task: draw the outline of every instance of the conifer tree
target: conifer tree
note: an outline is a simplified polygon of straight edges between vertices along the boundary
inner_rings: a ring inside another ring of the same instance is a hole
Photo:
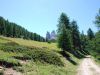
[[[99,11],[95,18],[95,23],[99,30],[100,30],[100,8]]]
[[[58,38],[58,47],[62,49],[63,51],[67,51],[71,50],[71,46],[70,37],[69,33],[70,35],[69,31],[70,33],[69,28],[69,20],[67,16],[65,15],[67,14],[62,13],[59,19],[58,28],[57,32]]]
[[[80,49],[81,48],[80,43],[80,36],[78,28],[76,21],[72,21],[71,24],[71,35],[73,47],[75,49]]]
[[[21,38],[35,40],[36,41],[45,41],[45,39],[41,36],[35,33],[30,32],[24,28],[19,25],[18,25],[15,23],[10,22],[7,20],[6,20],[2,17],[0,17],[0,35],[7,36],[8,37],[12,37]],[[41,40],[41,39],[42,39],[43,40]]]
[[[93,32],[90,27],[87,32],[87,33],[89,40],[91,40],[95,37]]]
[[[86,46],[88,43],[87,37],[86,36],[82,30],[81,37],[81,48],[84,52],[86,47]]]

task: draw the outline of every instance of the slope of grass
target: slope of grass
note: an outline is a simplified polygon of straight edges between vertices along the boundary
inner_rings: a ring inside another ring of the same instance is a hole
[[[10,40],[19,44],[20,45],[22,45],[32,47],[44,48],[50,50],[59,50],[59,47],[58,49],[56,43],[51,43],[43,42],[39,42],[30,40],[26,40],[18,38],[12,38],[8,37],[10,38],[6,37],[2,37],[9,40]]]
[[[22,64],[24,65],[20,68],[20,71],[23,71],[24,74],[29,75],[76,75],[77,73],[77,67],[79,66],[74,65],[68,61],[67,61],[65,57],[64,59],[64,57],[60,55],[61,58],[64,63],[64,66],[60,66],[52,65],[45,63],[44,64],[39,62],[35,62],[29,61],[30,62],[26,64]],[[80,60],[76,58],[72,55],[71,55],[74,60],[75,61],[79,62],[76,64],[79,64]],[[19,70],[19,68],[15,68],[18,70]]]
[[[50,43],[52,44],[47,43],[34,41],[30,40],[27,40],[16,38],[0,37],[0,52],[1,54],[0,59],[6,61],[6,63],[15,63],[13,64],[20,63],[21,65],[22,66],[16,66],[15,64],[14,69],[17,69],[15,70],[19,71],[23,72],[23,74],[30,75],[75,75],[77,72],[77,65],[75,65],[69,61],[58,52],[61,50],[56,47],[56,43]],[[36,60],[41,60],[41,59],[46,61],[47,62],[41,61],[43,62],[37,61],[32,60],[34,59],[29,60],[28,61],[27,63],[26,60],[28,59],[23,60],[18,58],[24,58],[25,56],[29,58],[33,57],[34,58],[34,55],[39,57],[36,58],[40,58]],[[58,61],[59,64],[60,62],[60,58],[62,62],[63,62],[64,66],[55,65],[55,63],[53,64],[47,63],[48,60],[52,62]],[[72,60],[77,63],[78,65],[80,60],[75,57],[71,54],[70,53],[68,54],[72,57],[70,58],[75,60]],[[26,64],[21,64],[20,62],[20,60],[26,63]],[[38,51],[36,52],[38,53],[34,52],[34,51]],[[15,58],[13,57],[17,57],[17,59]],[[52,51],[53,53],[53,54],[51,53]],[[56,57],[57,59],[57,60],[55,59]],[[35,50],[33,51],[30,50]],[[57,54],[57,58],[56,56]],[[50,59],[52,60],[49,60]]]
[[[2,36],[0,36],[0,43],[7,43],[11,41],[7,39],[6,39]]]
[[[17,55],[11,57],[16,57],[17,59],[21,59],[21,58],[25,60],[30,60],[43,62],[47,62],[47,63],[56,65],[63,66],[63,63],[60,58],[57,54],[57,53],[52,51],[48,51],[44,49],[38,48],[32,48],[24,46],[22,46],[12,42],[8,42],[10,43],[2,44],[1,43],[0,49],[5,52],[8,52],[9,54],[14,53],[23,55],[21,56],[17,56],[19,55],[15,56]],[[7,54],[8,53],[5,54],[8,58]],[[4,58],[6,56],[3,55]],[[3,60],[5,58],[1,59]],[[9,60],[11,61],[10,58]],[[4,61],[5,63],[5,60]]]

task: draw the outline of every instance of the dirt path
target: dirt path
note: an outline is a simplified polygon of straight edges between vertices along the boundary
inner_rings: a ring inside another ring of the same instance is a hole
[[[21,73],[16,71],[11,68],[6,68],[4,72],[4,75],[23,75]]]
[[[3,71],[4,75],[24,75],[20,72],[15,71],[17,70],[13,70],[13,68],[5,68],[1,66],[0,67],[0,71]],[[28,60],[20,60],[18,61],[22,64],[27,64],[28,62]]]
[[[22,75],[22,73],[18,72],[17,71],[12,69],[13,68],[5,68],[1,66],[0,67],[0,71],[3,71],[3,75]]]
[[[93,60],[89,57],[88,58],[84,58],[80,65],[78,69],[78,74],[76,75],[100,75],[100,67],[95,64]]]

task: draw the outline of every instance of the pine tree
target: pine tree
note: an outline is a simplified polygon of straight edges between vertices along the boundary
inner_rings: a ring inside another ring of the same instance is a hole
[[[10,37],[13,37],[13,23],[8,23],[10,24],[9,27],[10,28],[9,31]]]
[[[83,31],[82,30],[81,37],[81,49],[87,53],[88,53],[88,50],[86,48],[88,44],[88,40],[86,35],[85,35]]]
[[[60,16],[59,20],[59,24],[57,25],[58,29],[57,32],[60,33],[60,32],[62,29],[61,30],[62,26],[61,24],[64,24],[66,29],[70,32],[71,32],[71,28],[70,24],[69,19],[65,13],[62,13]],[[68,33],[68,35],[69,35],[69,34]]]
[[[37,40],[37,38],[36,40],[37,36],[35,32],[34,34],[34,40],[38,41]]]
[[[72,42],[74,50],[79,49],[81,48],[80,43],[80,36],[78,28],[76,21],[72,21],[71,24],[71,34]]]
[[[59,35],[59,32],[58,35],[58,47],[62,49],[63,50],[68,51],[72,48],[71,47],[68,34],[69,34],[65,27],[64,23],[62,26],[62,30]]]
[[[67,14],[62,13],[59,20],[58,28],[57,32],[58,36],[58,47],[62,49],[63,51],[67,51],[71,50],[71,46],[70,37],[69,33],[70,34],[69,32],[71,32],[67,29],[69,29],[69,20],[67,16],[65,15]]]
[[[65,24],[65,27],[66,29],[70,29],[70,24],[69,19],[65,13],[63,13],[60,15],[58,27],[59,29],[57,30],[60,30],[60,26],[62,25],[59,24]]]
[[[6,27],[5,20],[3,20],[3,32],[2,32],[5,37],[6,35]]]
[[[90,27],[87,32],[87,33],[89,40],[91,40],[95,37],[93,32]]]
[[[96,18],[95,23],[99,30],[100,30],[100,8],[99,11],[96,17],[95,16],[95,20]]]
[[[6,35],[8,37],[10,37],[10,24],[8,20],[6,22],[6,32],[7,30]]]
[[[6,29],[5,25],[5,21],[3,17],[0,17],[0,33],[1,35],[5,35],[6,34],[6,30],[5,27]]]

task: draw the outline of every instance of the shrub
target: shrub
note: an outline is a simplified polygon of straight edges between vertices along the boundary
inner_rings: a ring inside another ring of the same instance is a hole
[[[0,58],[0,64],[2,64],[2,66],[9,67],[17,66],[21,66],[21,65],[18,61],[18,60],[11,58]]]
[[[6,46],[16,46],[20,45],[14,42],[9,42],[4,44]]]
[[[23,52],[29,50],[25,47],[23,46],[15,46],[9,45],[11,46],[5,45],[7,46],[3,45],[1,48],[1,50],[5,51],[6,52]]]
[[[16,44],[17,43],[11,42],[10,43],[0,44],[0,49],[6,52],[18,52],[23,53],[27,51],[36,50],[44,50],[44,48],[33,47],[32,45],[32,47],[28,47]]]
[[[50,51],[36,50],[31,50],[33,51],[28,51],[25,53],[24,54],[24,58],[31,59],[35,61],[46,62],[50,64],[59,65],[59,66],[63,66],[63,63],[56,53]]]
[[[0,47],[1,49],[2,50],[6,52],[12,52],[21,53],[22,54],[21,58],[20,56],[16,57],[15,55],[15,58],[19,59],[28,60],[26,59],[31,59],[35,61],[46,62],[50,64],[59,65],[59,66],[63,66],[63,62],[61,60],[59,56],[56,56],[58,55],[54,52],[49,51],[44,49],[45,48],[28,47],[23,46],[15,44],[16,45],[11,45],[14,43],[9,43],[11,44],[7,44],[5,45],[7,46],[3,45]],[[9,59],[10,60],[2,60],[3,63],[6,63],[12,65],[17,65],[20,63],[16,62],[18,61],[14,62]]]

